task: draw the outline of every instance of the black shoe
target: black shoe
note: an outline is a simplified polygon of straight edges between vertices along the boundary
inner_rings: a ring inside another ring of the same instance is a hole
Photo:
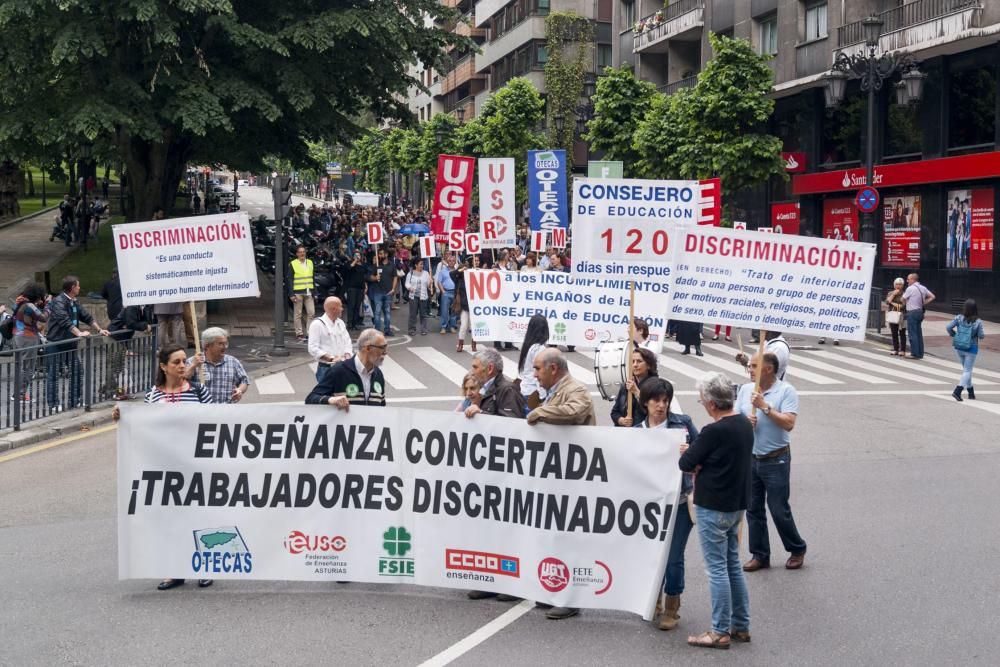
[[[701,357],[703,357],[704,356],[702,351],[699,346],[699,348],[696,348],[696,356]]]
[[[504,602],[511,602],[520,601],[523,599],[516,596],[505,594],[497,594],[496,597],[497,601]]]
[[[954,391],[952,393],[953,397],[959,402],[962,402],[963,400],[961,395],[964,388],[960,385],[955,387]]]
[[[690,349],[688,348],[681,352],[682,355],[690,355]]]
[[[212,586],[215,580],[209,579],[200,579],[198,582],[198,588],[206,588]]]
[[[554,620],[559,620],[571,617],[576,615],[580,612],[579,608],[563,607],[553,607],[547,611],[546,618]]]
[[[184,584],[186,579],[165,579],[158,584],[157,589],[162,591],[169,590]]]
[[[491,598],[498,597],[498,594],[491,592],[485,591],[471,590],[467,592],[467,597],[471,600],[481,600]]]
[[[974,389],[972,386],[969,386],[965,388],[967,392],[967,396],[970,400],[974,400],[976,399]]]
[[[538,608],[548,610],[553,608],[553,606],[549,604],[539,602],[535,601],[535,607]]]

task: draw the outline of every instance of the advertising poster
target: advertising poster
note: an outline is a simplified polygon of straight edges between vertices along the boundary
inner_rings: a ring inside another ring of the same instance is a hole
[[[922,215],[920,195],[908,195],[906,196],[887,196],[883,201],[883,220],[884,232],[882,252],[882,262],[883,266],[915,267],[920,265],[920,250]]]
[[[555,228],[567,228],[569,224],[569,213],[567,203],[566,162],[566,150],[528,150],[528,189],[530,226],[533,231],[548,230]]]
[[[823,237],[834,240],[855,241],[860,239],[859,226],[859,213],[852,198],[831,198],[824,200],[823,227]]]
[[[772,204],[771,211],[771,226],[774,233],[794,235],[798,235],[800,230],[801,216],[800,203],[780,203]]]
[[[118,446],[118,578],[200,578],[406,584],[504,593],[553,605],[624,610],[650,618],[658,596],[680,490],[679,447],[685,440],[684,429],[617,429],[612,427],[529,425],[523,420],[405,408],[352,407],[348,413],[310,405],[186,405],[179,419],[176,406],[122,404]]]
[[[992,269],[994,212],[994,188],[949,190],[946,218],[946,268]]]

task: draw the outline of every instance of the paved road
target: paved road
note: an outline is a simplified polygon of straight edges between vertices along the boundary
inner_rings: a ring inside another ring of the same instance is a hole
[[[958,404],[948,397],[952,361],[898,362],[876,346],[820,347],[793,339],[794,350],[791,377],[803,394],[800,420],[794,434],[793,508],[809,548],[806,567],[796,573],[777,568],[750,576],[754,641],[729,658],[752,664],[989,664],[1000,647],[992,605],[1000,579],[992,564],[1000,506],[994,501],[1000,450],[995,434],[1000,401],[1000,372],[979,375],[981,401]],[[4,611],[0,664],[188,664],[220,661],[253,664],[417,665],[437,655],[510,610],[511,604],[469,601],[458,591],[399,586],[225,582],[205,591],[189,586],[166,593],[155,592],[152,581],[116,581],[115,433],[111,430],[39,451],[25,450],[0,459],[0,602]],[[532,609],[454,661],[458,665],[601,665],[714,664],[721,656],[686,648],[684,637],[709,625],[709,600],[696,539],[687,549],[689,565],[679,631],[664,634],[629,613],[585,612],[578,618],[554,623]],[[396,338],[389,358],[423,387],[402,388],[407,376],[390,365],[387,374],[391,401],[432,409],[450,409],[457,400],[456,368],[467,366],[470,357],[454,352],[452,337],[431,334],[404,345],[406,338]],[[660,358],[679,387],[679,403],[703,426],[707,419],[692,399],[693,372],[728,367],[731,351],[712,347],[705,358],[681,357],[670,348]],[[299,402],[311,385],[307,360],[301,351],[302,367],[257,384],[247,400]],[[588,369],[587,353],[570,354],[577,367]],[[600,403],[599,412],[605,421],[610,404]]]

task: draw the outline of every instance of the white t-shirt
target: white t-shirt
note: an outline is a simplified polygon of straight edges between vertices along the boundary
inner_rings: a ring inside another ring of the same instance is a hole
[[[527,397],[537,390],[539,394],[539,398],[544,400],[546,396],[546,390],[539,385],[537,380],[534,375],[533,360],[538,353],[545,348],[545,345],[535,343],[528,351],[525,358],[524,370],[519,372],[520,381],[520,390],[523,396]]]
[[[765,351],[775,354],[778,360],[779,366],[777,376],[779,380],[784,380],[790,357],[790,347],[782,335],[768,341],[765,346]]]

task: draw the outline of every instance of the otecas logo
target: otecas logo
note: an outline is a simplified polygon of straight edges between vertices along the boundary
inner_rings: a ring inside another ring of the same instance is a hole
[[[310,535],[298,530],[293,530],[284,541],[285,548],[293,555],[305,552],[343,552],[347,546],[347,539],[341,536]]]
[[[557,558],[548,557],[539,562],[538,571],[539,582],[545,590],[555,593],[565,589],[569,582],[569,572],[566,564]]]

